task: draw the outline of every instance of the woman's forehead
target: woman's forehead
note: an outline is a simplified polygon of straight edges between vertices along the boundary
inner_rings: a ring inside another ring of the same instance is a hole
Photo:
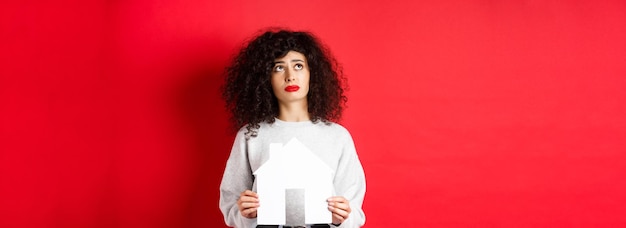
[[[302,53],[296,51],[290,50],[284,55],[280,57],[276,58],[274,62],[284,62],[301,61],[305,61],[306,63],[306,56]]]

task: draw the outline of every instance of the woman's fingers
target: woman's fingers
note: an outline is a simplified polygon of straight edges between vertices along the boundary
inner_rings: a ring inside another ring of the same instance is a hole
[[[247,218],[253,218],[257,217],[257,208],[246,208],[248,209],[241,210],[242,217],[243,216]]]
[[[257,215],[257,208],[259,207],[258,196],[255,192],[249,190],[245,190],[245,191],[241,193],[237,203],[240,211],[241,215],[247,218],[255,218]]]
[[[240,197],[238,201],[238,204],[254,202],[258,203],[258,197],[256,193],[249,190],[246,190],[240,194]]]
[[[240,207],[241,209],[256,208],[259,206],[259,203],[255,202],[242,202],[240,205]]]
[[[257,193],[254,192],[250,190],[247,190],[243,191],[240,195],[240,197],[244,196],[255,197],[253,198],[258,198],[258,197]]]
[[[329,206],[329,211],[330,211],[334,214],[336,214],[345,218],[347,218],[349,215],[350,211],[349,206]]]
[[[350,205],[348,200],[343,197],[339,196],[338,197],[336,196],[337,197],[332,197],[327,200],[328,202],[328,210],[332,213],[333,217],[333,223],[338,224],[338,223],[342,223],[348,218],[349,214],[351,211]]]
[[[243,203],[250,202],[258,202],[258,198],[249,196],[242,196],[239,198],[239,202]]]

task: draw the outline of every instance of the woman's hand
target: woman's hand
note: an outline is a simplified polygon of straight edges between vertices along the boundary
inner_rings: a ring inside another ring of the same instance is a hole
[[[237,202],[238,207],[240,212],[243,217],[250,218],[256,218],[257,216],[257,210],[259,206],[258,194],[250,190],[246,190],[240,194],[240,197]]]
[[[335,196],[328,199],[327,198],[328,205],[328,209],[332,214],[332,223],[335,224],[340,224],[344,222],[348,217],[351,211],[350,205],[348,200],[341,196]]]

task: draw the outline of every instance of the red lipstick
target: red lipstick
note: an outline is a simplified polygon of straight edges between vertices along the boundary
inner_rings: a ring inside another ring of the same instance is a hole
[[[290,85],[292,86],[287,86],[284,90],[288,92],[294,92],[298,91],[300,87],[296,85]]]

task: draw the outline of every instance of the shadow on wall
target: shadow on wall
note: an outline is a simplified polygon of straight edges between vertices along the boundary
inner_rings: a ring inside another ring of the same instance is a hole
[[[187,202],[183,202],[184,210],[180,212],[181,227],[216,227],[221,226],[225,227],[222,215],[218,208],[219,196],[219,187],[226,161],[229,155],[234,138],[234,134],[228,122],[229,116],[226,111],[221,95],[220,87],[223,83],[224,70],[232,53],[225,47],[224,42],[207,42],[206,52],[195,53],[185,59],[192,61],[180,64],[182,68],[178,71],[184,74],[182,82],[174,91],[174,103],[179,115],[188,148],[186,148],[190,177],[186,177],[189,182],[188,190],[183,198]]]

